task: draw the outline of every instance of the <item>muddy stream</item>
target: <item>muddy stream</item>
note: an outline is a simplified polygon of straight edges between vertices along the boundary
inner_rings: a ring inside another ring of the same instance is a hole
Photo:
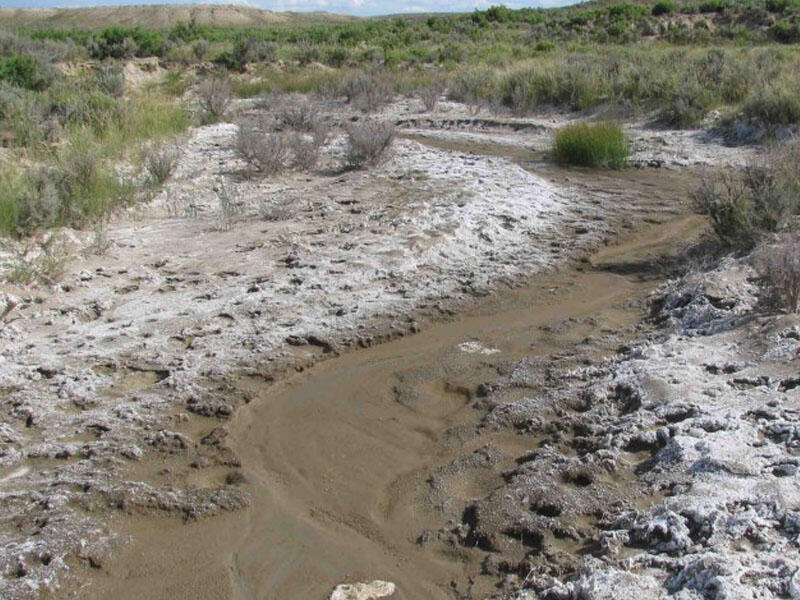
[[[336,584],[380,579],[395,582],[399,600],[480,597],[492,593],[496,578],[479,575],[484,554],[480,549],[418,543],[423,532],[454,524],[469,499],[483,497],[502,483],[502,473],[515,459],[536,446],[537,440],[507,431],[477,430],[473,424],[484,414],[479,385],[496,377],[499,368],[521,357],[566,351],[588,338],[612,334],[633,336],[645,308],[645,298],[663,276],[657,267],[662,257],[676,254],[703,229],[700,218],[683,215],[627,233],[580,265],[535,277],[527,286],[484,299],[479,305],[448,322],[431,325],[420,333],[332,358],[274,384],[244,377],[239,384],[255,398],[228,423],[231,445],[240,457],[252,504],[245,510],[191,523],[155,517],[115,517],[115,530],[135,536],[97,574],[82,598],[149,598],[326,599]],[[455,458],[489,445],[504,456],[496,469],[445,476],[446,490],[432,491],[429,478],[434,471],[447,467]],[[508,400],[522,397],[531,390],[508,390]]]

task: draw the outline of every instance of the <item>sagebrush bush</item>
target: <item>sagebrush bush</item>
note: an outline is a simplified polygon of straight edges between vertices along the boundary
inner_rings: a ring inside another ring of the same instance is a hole
[[[625,164],[629,155],[629,145],[621,128],[618,124],[610,123],[579,123],[566,126],[556,131],[554,135],[553,155],[559,163],[593,167],[622,168]]]
[[[433,112],[437,106],[440,98],[444,91],[444,86],[438,82],[433,82],[428,85],[420,88],[419,87],[418,94],[426,112]]]
[[[451,100],[464,103],[476,109],[486,103],[488,99],[497,95],[497,76],[495,70],[486,68],[468,68],[457,71],[448,84],[448,96]]]
[[[305,132],[312,132],[320,124],[321,118],[319,108],[303,95],[294,93],[281,98],[277,101],[278,107],[276,115],[281,124],[292,129]]]
[[[777,305],[791,312],[797,312],[800,301],[800,238],[796,232],[784,236],[776,243],[762,248],[758,258],[758,264],[766,289]]]
[[[744,251],[752,249],[768,234],[794,228],[800,202],[800,143],[793,141],[774,148],[759,163],[748,166],[742,173],[723,172],[704,179],[692,195],[697,211],[708,216],[715,233],[723,243],[735,249]]]
[[[393,96],[393,89],[390,83],[377,74],[361,72],[349,76],[342,84],[341,92],[354,107],[364,112],[374,112],[383,105],[391,101]]]
[[[704,179],[696,190],[692,192],[692,199],[698,212],[707,215],[714,231],[718,238],[726,245],[749,250],[755,245],[757,233],[752,225],[750,217],[750,208],[744,185],[735,177],[727,173]]]
[[[265,133],[252,126],[241,124],[238,128],[235,143],[235,148],[238,156],[246,162],[250,171],[266,176],[275,175],[287,169],[292,157],[287,134],[277,133]]]
[[[292,156],[292,166],[297,169],[303,171],[311,171],[317,166],[320,156],[320,146],[314,138],[295,133],[289,137],[288,142]]]
[[[207,78],[200,82],[197,89],[198,99],[202,114],[202,120],[207,123],[215,122],[222,118],[228,107],[232,99],[232,88],[229,80],[226,76],[216,75]]]
[[[119,176],[98,158],[97,152],[89,148],[68,149],[55,163],[35,166],[7,176],[2,180],[3,188],[0,198],[0,230],[11,235],[24,236],[41,229],[59,225],[79,227],[116,206],[129,200],[133,192],[132,184]]]
[[[4,174],[0,180],[0,231],[6,234],[21,236],[43,227],[49,227],[57,222],[60,204],[59,193],[56,187],[56,181],[51,172],[51,168],[44,166]]]
[[[712,103],[708,93],[702,86],[689,83],[679,90],[673,93],[662,103],[662,107],[658,112],[658,119],[661,124],[676,128],[689,128],[698,126],[704,119]]]
[[[746,100],[742,108],[743,115],[750,122],[767,127],[800,123],[800,87],[795,86],[791,87],[783,85],[775,85],[760,89]]]
[[[106,61],[100,64],[96,70],[95,77],[98,86],[102,91],[110,96],[119,98],[124,95],[125,89],[125,73],[122,65],[115,62]]]
[[[151,150],[146,153],[144,161],[144,165],[147,173],[147,180],[149,184],[154,187],[162,185],[167,179],[176,165],[178,157],[178,152],[173,146],[165,146],[157,150]]]
[[[347,165],[352,168],[362,168],[379,164],[385,157],[395,138],[395,125],[389,121],[368,119],[348,125],[346,129],[348,147],[347,152]]]
[[[24,248],[15,255],[10,270],[6,275],[8,281],[25,285],[38,282],[48,285],[52,285],[61,279],[68,256],[68,251],[63,236],[52,234],[45,237],[43,241],[33,246],[26,244]]]

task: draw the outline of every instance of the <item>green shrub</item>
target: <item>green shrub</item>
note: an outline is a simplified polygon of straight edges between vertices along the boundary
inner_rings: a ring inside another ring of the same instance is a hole
[[[772,34],[776,41],[786,44],[792,44],[800,41],[800,28],[797,23],[793,23],[785,19],[778,20],[772,28]]]
[[[629,146],[620,126],[613,123],[601,123],[596,124],[580,123],[566,126],[555,132],[553,152],[558,163],[595,167],[605,167],[618,169],[624,166],[629,155]]]
[[[765,0],[765,7],[767,11],[779,13],[786,13],[797,8],[800,3],[796,0]]]
[[[767,127],[800,123],[800,90],[779,85],[760,89],[748,98],[742,108],[743,116],[750,122]]]
[[[676,9],[675,3],[671,0],[659,0],[653,7],[651,12],[653,16],[658,16],[668,14],[672,14]]]
[[[731,4],[730,0],[705,0],[698,7],[700,12],[703,13],[722,12]]]
[[[15,53],[0,57],[0,79],[19,87],[32,90],[40,90],[47,86],[47,82],[40,72],[38,64],[34,57]]]
[[[180,97],[186,92],[191,82],[180,70],[166,71],[161,82],[161,86],[165,93],[171,96]]]
[[[646,11],[645,7],[627,2],[611,5],[606,8],[606,13],[611,21],[628,21],[633,20],[643,15]]]

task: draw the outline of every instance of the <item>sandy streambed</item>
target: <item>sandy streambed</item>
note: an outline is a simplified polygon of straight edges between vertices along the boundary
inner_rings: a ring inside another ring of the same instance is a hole
[[[429,534],[461,514],[467,503],[502,485],[503,473],[518,457],[535,448],[537,439],[502,430],[479,432],[475,424],[484,411],[480,386],[521,356],[567,352],[580,343],[593,345],[597,358],[631,337],[641,314],[643,299],[659,276],[652,268],[653,259],[683,246],[702,226],[697,218],[681,218],[630,237],[625,244],[596,255],[601,266],[539,277],[529,286],[492,299],[450,323],[433,326],[416,335],[331,359],[304,373],[268,387],[251,378],[238,383],[255,399],[239,411],[229,427],[231,444],[240,457],[252,503],[245,510],[207,522],[188,525],[138,520],[126,522],[136,541],[107,564],[89,597],[325,598],[337,583],[383,579],[397,583],[397,598],[481,597],[493,591],[497,578],[484,572],[485,553],[479,548],[450,548],[424,542]],[[617,266],[640,264],[638,274],[616,274]]]
[[[492,297],[541,273],[560,266],[647,223],[665,223],[683,213],[686,191],[694,186],[693,170],[629,169],[612,175],[541,168],[514,162],[520,157],[486,155],[486,149],[398,140],[393,157],[379,169],[365,173],[328,171],[263,180],[247,180],[233,150],[234,125],[221,124],[196,130],[185,144],[175,174],[156,201],[112,223],[106,233],[111,245],[103,255],[79,251],[89,234],[67,232],[76,250],[59,285],[29,289],[5,284],[2,291],[16,303],[0,331],[0,386],[4,419],[0,429],[0,594],[13,598],[48,592],[61,597],[104,572],[144,584],[180,559],[192,581],[176,579],[177,568],[158,581],[183,581],[185,587],[163,587],[212,595],[263,583],[252,577],[265,548],[232,550],[243,534],[237,511],[251,503],[253,514],[323,514],[289,466],[261,464],[238,426],[264,393],[262,384],[347,350],[410,333]],[[362,489],[378,490],[405,474],[435,467],[427,458],[448,429],[473,417],[472,388],[447,385],[447,377],[413,372],[392,388],[407,405],[444,397],[445,412],[432,400],[427,426],[396,414],[411,433],[383,430],[381,436],[399,435],[412,453],[396,457],[385,447],[375,480],[367,479]],[[430,348],[428,363],[441,351],[458,371],[458,361],[486,361],[490,372],[510,350],[501,341],[471,340],[483,334],[460,331],[461,340]],[[128,574],[108,565],[108,557],[117,553],[126,527],[135,531],[141,562],[132,561]],[[409,536],[390,528],[379,537],[361,505],[355,526],[335,511],[330,521],[367,539]],[[322,517],[305,516],[305,541],[329,539],[334,534],[317,530]],[[459,582],[465,569],[447,558],[441,571]],[[341,159],[341,139],[334,139],[324,152],[329,163]],[[314,583],[320,587],[341,576],[341,562]],[[14,249],[0,252],[0,271],[14,267]],[[281,543],[275,542],[263,560],[283,560]],[[199,544],[189,541],[196,530],[218,532]],[[642,269],[621,263],[612,272],[628,276]],[[172,535],[153,546],[145,541],[166,528]],[[383,522],[391,522],[392,504],[382,496]],[[434,531],[437,515],[413,514]],[[304,415],[275,414],[275,421],[307,420]],[[335,407],[346,413],[364,400],[360,398]],[[249,484],[237,485],[244,457]],[[444,502],[433,497],[416,503],[425,508]],[[332,471],[336,491],[350,488]],[[293,494],[302,499],[298,509],[286,509]],[[321,435],[310,420],[304,437]],[[274,455],[303,453],[286,445]],[[485,489],[461,482],[469,495]],[[282,530],[278,539],[295,539],[292,530]],[[400,571],[391,574],[399,582],[409,581]],[[200,575],[189,566],[205,565]],[[417,379],[429,387],[413,389]],[[359,547],[370,557],[373,547]]]

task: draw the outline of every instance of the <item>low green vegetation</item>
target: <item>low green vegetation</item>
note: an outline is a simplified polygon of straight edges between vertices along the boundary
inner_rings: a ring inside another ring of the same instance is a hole
[[[185,129],[190,124],[190,115],[183,103],[165,95],[128,89],[122,64],[115,61],[85,62],[87,52],[72,41],[60,41],[0,32],[0,138],[7,149],[3,155],[0,189],[0,235],[24,236],[41,229],[63,225],[80,227],[102,218],[116,207],[142,196],[143,182],[154,179],[138,150],[145,145],[154,147]],[[83,60],[81,67],[66,68],[62,66],[74,60]]]
[[[52,225],[83,225],[140,196],[170,174],[167,154],[145,162],[141,147],[155,148],[193,122],[201,124],[229,118],[232,98],[296,92],[346,100],[358,111],[372,114],[398,94],[416,99],[426,111],[435,111],[441,97],[463,102],[474,108],[521,116],[555,110],[651,119],[654,126],[685,127],[743,124],[775,134],[800,123],[800,54],[795,44],[800,40],[800,4],[794,0],[654,0],[638,2],[601,1],[554,9],[509,9],[501,5],[462,14],[353,19],[289,19],[284,23],[255,19],[258,25],[233,27],[192,21],[163,26],[91,26],[91,11],[71,14],[65,27],[31,17],[16,27],[11,17],[0,31],[0,137],[10,154],[1,176],[0,233],[19,236]],[[558,132],[555,155],[566,163],[618,167],[625,163],[627,146],[615,126],[603,124]],[[124,60],[150,59],[148,68],[167,70],[148,87],[137,88],[125,80]],[[289,138],[274,147],[293,146],[291,163],[315,164],[315,148]],[[270,153],[263,140],[241,140],[263,157]],[[369,150],[352,152],[351,163],[370,163]],[[358,146],[358,130],[351,131],[353,147]]]
[[[622,168],[626,163],[629,153],[628,143],[620,126],[613,123],[578,123],[563,127],[555,132],[554,139],[553,153],[556,160],[563,164],[593,167],[603,167],[617,169]]]
[[[43,89],[37,90],[9,83],[0,83],[0,112],[4,139],[11,149],[24,155],[24,160],[14,160],[14,154],[7,158],[8,164],[3,165],[2,184],[0,188],[0,232],[7,235],[25,235],[38,229],[60,225],[81,226],[98,218],[116,206],[133,200],[136,192],[135,175],[123,176],[118,169],[121,162],[138,163],[134,149],[146,143],[156,144],[184,130],[190,123],[188,111],[179,103],[162,96],[131,94],[121,98],[119,71],[112,73],[99,69],[93,73],[83,73],[75,77],[57,76]]]

